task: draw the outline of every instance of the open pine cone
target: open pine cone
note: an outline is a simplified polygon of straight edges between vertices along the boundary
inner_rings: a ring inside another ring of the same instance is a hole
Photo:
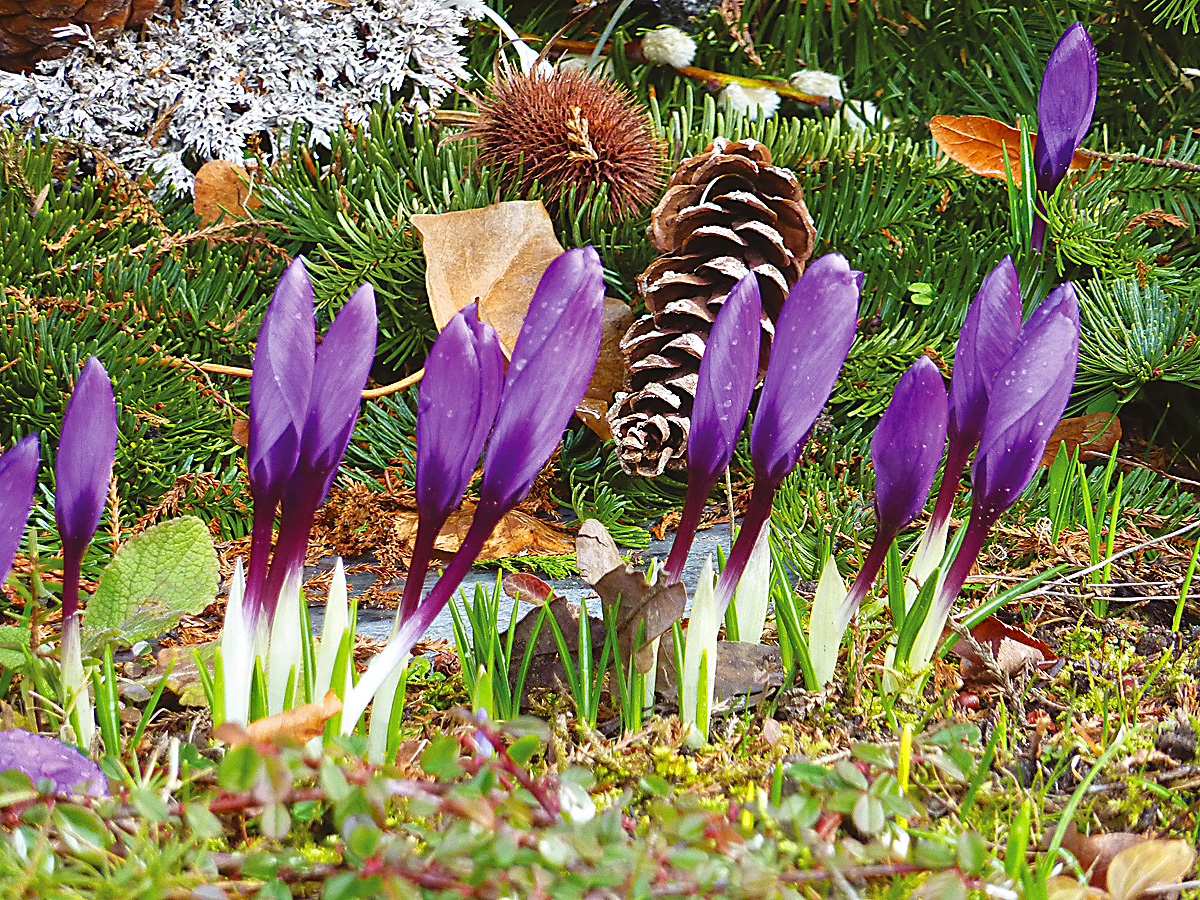
[[[69,52],[71,43],[55,33],[72,25],[90,29],[95,38],[111,37],[127,27],[137,27],[144,23],[158,7],[160,0],[0,0],[0,69],[15,71],[30,67],[39,60],[60,57]]]
[[[719,138],[702,153],[684,162],[670,181],[666,193],[653,212],[648,236],[662,253],[638,279],[649,313],[632,326],[621,342],[626,368],[625,388],[608,413],[622,466],[627,473],[655,477],[669,467],[683,467],[699,363],[712,324],[733,285],[751,270],[758,276],[763,306],[762,365],[765,369],[774,324],[791,285],[799,278],[814,246],[815,231],[793,172],[773,166],[768,148],[752,140],[732,142]]]

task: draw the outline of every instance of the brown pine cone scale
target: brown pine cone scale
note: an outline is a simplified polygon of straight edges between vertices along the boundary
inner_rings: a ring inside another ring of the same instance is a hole
[[[752,140],[735,142],[719,139],[697,156],[683,162],[653,213],[647,235],[662,254],[639,276],[638,285],[650,314],[635,322],[621,343],[626,365],[625,385],[608,414],[624,471],[651,477],[684,465],[688,431],[700,359],[713,322],[733,285],[750,271],[757,275],[763,302],[761,367],[765,369],[774,325],[789,289],[799,277],[812,250],[815,232],[796,178],[789,170],[773,166],[768,148]]]

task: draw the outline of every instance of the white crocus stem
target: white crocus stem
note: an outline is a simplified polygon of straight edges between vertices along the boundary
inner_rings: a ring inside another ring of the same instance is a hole
[[[770,589],[771,562],[770,543],[770,522],[769,517],[760,531],[736,590],[734,602],[739,641],[749,643],[760,643],[765,626]]]
[[[302,567],[296,567],[285,575],[269,636],[268,650],[265,664],[268,686],[268,712],[272,714],[283,711],[287,685],[292,672],[296,671],[297,697],[299,693],[299,680],[302,675],[302,658],[300,634],[300,591],[303,573]]]
[[[369,763],[380,764],[385,762],[387,742],[390,731],[392,706],[405,667],[402,665],[395,668],[388,676],[375,694],[368,730],[367,756]]]
[[[921,535],[905,583],[905,602],[906,610],[911,609],[924,583],[932,573],[942,562],[948,539],[950,524],[948,518],[936,527],[931,524]]]
[[[347,735],[352,733],[357,722],[364,712],[374,696],[380,691],[393,673],[397,673],[407,662],[412,643],[401,635],[396,635],[371,660],[358,682],[349,688],[344,699],[341,727],[341,734]]]
[[[65,720],[73,725],[78,744],[86,753],[90,747],[95,728],[94,710],[83,671],[80,634],[80,616],[78,611],[63,623],[60,651],[61,657],[60,671],[63,703],[66,713]]]
[[[223,684],[216,687],[224,693],[225,721],[246,725],[248,720],[251,684],[254,661],[253,643],[244,610],[245,579],[242,561],[237,558],[230,583],[220,646],[223,672]]]
[[[492,20],[503,35],[511,44],[515,50],[523,73],[528,75],[536,64],[539,75],[548,76],[553,73],[553,67],[546,61],[539,62],[539,53],[528,46],[519,35],[500,14],[483,3],[472,7],[472,9]]]
[[[681,717],[685,725],[695,725],[706,737],[708,733],[708,718],[711,714],[715,683],[715,674],[717,650],[717,635],[720,624],[714,594],[714,570],[711,555],[705,559],[698,581],[685,643],[684,670],[681,682]],[[708,714],[703,722],[697,721],[699,675],[701,659],[706,654],[708,695],[706,707]]]
[[[831,553],[823,569],[819,580],[810,615],[809,650],[817,686],[822,687],[831,681],[835,670],[842,639],[849,620],[842,611],[847,590],[838,570],[835,558]]]
[[[323,697],[330,688],[337,657],[349,626],[348,594],[343,561],[339,556],[336,561],[327,598],[317,659],[313,697]],[[346,682],[332,687],[339,696],[343,696],[349,685],[349,669]]]

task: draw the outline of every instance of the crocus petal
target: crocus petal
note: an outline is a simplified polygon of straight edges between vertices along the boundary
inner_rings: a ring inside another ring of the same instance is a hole
[[[498,410],[504,373],[503,356],[496,331],[478,319],[477,303],[471,303],[458,312],[445,326],[429,353],[419,393],[416,432],[417,455],[416,476],[416,498],[421,517],[435,520],[440,528],[448,513],[459,504],[478,463]]]
[[[1079,321],[1077,300],[1071,283],[1058,287],[1029,319],[1009,360],[1003,366],[993,386],[973,475],[973,491],[987,518],[994,522],[1031,480],[1049,437],[1060,420],[1073,386],[1079,354]]]
[[[55,519],[66,552],[81,554],[95,533],[107,498],[117,443],[117,417],[111,381],[104,367],[96,357],[89,357],[77,381],[63,418],[61,435],[56,457]]]
[[[316,350],[313,290],[302,258],[296,258],[288,267],[278,283],[259,333],[253,361],[248,456],[248,473],[252,489],[270,492],[292,475],[298,459],[300,439],[308,413]]]
[[[549,265],[537,288],[511,357],[493,433],[486,452],[480,498],[497,516],[510,508],[528,493],[538,473],[558,445],[562,434],[591,380],[599,351],[603,300],[603,275],[599,256],[591,246],[566,252]]]
[[[828,398],[854,338],[859,294],[858,279],[842,255],[828,254],[810,265],[792,288],[776,323],[769,363],[751,433],[751,451],[756,477],[778,485],[796,464],[805,439]]]
[[[378,330],[373,286],[364,283],[354,293],[334,318],[317,350],[312,378],[312,387],[300,448],[301,464],[312,476],[323,482],[317,503],[323,501],[348,446],[360,409],[362,395],[374,358]]]
[[[710,483],[729,465],[742,428],[758,376],[761,306],[757,276],[752,272],[741,279],[729,294],[715,320],[700,363],[687,447],[689,480],[696,479]]]
[[[1098,81],[1096,52],[1082,23],[1076,23],[1064,33],[1049,57],[1038,97],[1039,124],[1034,159],[1038,190],[1052,192],[1068,171],[1072,156],[1090,127],[1097,97]]]
[[[873,435],[870,453],[876,476],[876,511],[880,531],[894,532],[911,522],[924,506],[945,447],[947,420],[947,397],[941,372],[929,357],[922,355],[903,376]]]
[[[949,395],[949,433],[952,444],[964,446],[968,453],[979,440],[988,403],[988,392],[1001,367],[1011,354],[1022,328],[1021,293],[1019,279],[1011,256],[1006,256],[987,276],[968,311],[958,339]]]
[[[756,275],[752,272],[741,279],[729,294],[715,320],[701,358],[688,436],[687,453],[688,488],[681,520],[666,565],[667,578],[673,582],[678,580],[694,537],[704,506],[718,477],[728,466],[737,444],[758,376],[761,327],[761,298]]]
[[[29,435],[20,441],[0,457],[0,585],[4,582],[23,537],[31,508],[35,489],[40,449],[36,435]]]

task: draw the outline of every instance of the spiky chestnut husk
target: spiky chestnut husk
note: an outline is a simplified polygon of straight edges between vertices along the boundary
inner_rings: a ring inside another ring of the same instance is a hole
[[[608,187],[609,219],[623,219],[637,214],[658,197],[662,185],[663,143],[655,134],[649,117],[620,86],[577,70],[556,69],[549,76],[536,71],[532,74],[499,74],[491,87],[491,97],[479,102],[479,116],[464,135],[476,138],[480,162],[499,171],[502,187],[515,189],[527,199],[536,180],[540,185],[539,197],[553,213],[572,186],[576,186],[576,196],[582,198],[589,187]]]

